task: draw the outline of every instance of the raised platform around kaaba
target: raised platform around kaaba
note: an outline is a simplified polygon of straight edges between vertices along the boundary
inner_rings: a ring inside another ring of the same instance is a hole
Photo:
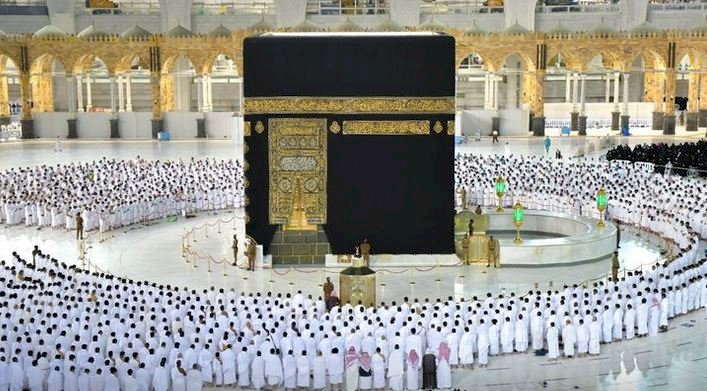
[[[277,226],[285,224],[296,200],[300,200],[308,222],[323,227],[333,254],[350,254],[364,239],[368,239],[377,254],[454,254],[454,143],[455,45],[453,37],[436,33],[271,33],[248,38],[244,42],[244,79],[246,190],[247,232],[270,254],[269,247]],[[273,253],[273,263],[288,263]]]

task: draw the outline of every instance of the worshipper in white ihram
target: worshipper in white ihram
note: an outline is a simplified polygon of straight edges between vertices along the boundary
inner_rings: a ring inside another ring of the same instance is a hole
[[[186,381],[186,391],[201,391],[203,386],[203,381],[201,377],[201,372],[197,364],[193,364],[192,368],[187,372]]]
[[[446,342],[442,342],[439,347],[437,355],[437,387],[440,389],[448,389],[452,387],[451,371],[451,367],[449,361],[450,350]]]
[[[344,365],[343,361],[342,356],[337,348],[332,348],[330,353],[326,361],[326,364],[328,376],[328,381],[331,386],[333,390],[340,390],[343,382]]]
[[[474,347],[476,344],[475,337],[470,331],[469,327],[465,327],[465,330],[460,342],[459,352],[460,362],[463,368],[471,368],[474,361]]]
[[[589,355],[596,355],[600,354],[601,329],[601,325],[598,321],[596,316],[592,316],[592,322],[589,327]]]
[[[310,377],[311,373],[310,362],[307,356],[306,350],[303,350],[296,358],[296,386],[299,388],[310,388]]]
[[[373,385],[373,389],[379,390],[385,388],[386,384],[386,363],[385,358],[380,347],[376,347],[376,352],[372,358]]]
[[[419,390],[419,379],[421,366],[420,365],[420,358],[415,349],[411,349],[408,355],[407,367],[406,376],[406,390]]]
[[[359,360],[359,377],[358,381],[359,385],[359,390],[371,390],[373,385],[373,379],[371,362],[371,358],[368,352],[363,351],[360,355]]]
[[[548,355],[549,359],[554,360],[559,357],[559,347],[558,332],[553,321],[547,329],[547,334],[546,338],[547,342]]]
[[[244,346],[238,354],[237,358],[238,376],[238,387],[246,387],[250,385],[249,369],[250,367],[250,357],[248,353],[247,347]]]
[[[354,391],[358,389],[358,382],[359,360],[358,355],[354,346],[350,346],[347,351],[345,358],[345,389],[348,391]]]
[[[576,335],[576,331],[574,326],[571,321],[572,320],[567,319],[565,325],[562,329],[563,352],[565,357],[569,358],[573,357],[575,353]]]
[[[261,390],[265,385],[265,361],[263,357],[262,358],[262,353],[258,350],[255,357],[253,359],[251,365],[251,377],[252,385],[255,390]]]
[[[388,371],[387,376],[389,380],[389,388],[395,391],[399,391],[403,389],[404,361],[403,355],[403,351],[400,349],[399,345],[395,345],[393,350],[390,353],[388,361]]]
[[[284,388],[287,390],[294,390],[297,386],[297,369],[296,360],[291,349],[283,359],[282,367],[283,365],[283,378]]]
[[[316,356],[313,362],[312,369],[312,376],[313,380],[312,384],[312,388],[316,390],[322,390],[326,388],[327,384],[327,379],[326,375],[327,369],[325,357],[323,356],[321,351],[317,351]]]

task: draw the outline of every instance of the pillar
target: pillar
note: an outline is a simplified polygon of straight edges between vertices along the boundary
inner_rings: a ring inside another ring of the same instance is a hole
[[[495,75],[492,78],[492,82],[493,86],[492,90],[493,94],[493,109],[497,111],[499,110],[498,98],[499,92],[499,85],[498,80],[499,82],[499,76]]]
[[[126,77],[126,82],[125,80],[126,88],[126,105],[125,109],[128,113],[133,111],[132,103],[131,86],[131,77],[129,73]]]
[[[91,79],[91,75],[89,74],[87,75],[86,76],[86,112],[90,111],[93,107],[92,102],[92,98]]]
[[[205,112],[209,111],[208,110],[207,95],[208,94],[207,89],[208,89],[207,84],[207,76],[203,75],[201,79],[201,106],[200,111]]]
[[[578,127],[580,137],[581,136],[586,136],[586,128],[587,118],[585,109],[586,109],[585,105],[586,97],[586,74],[582,73],[581,76],[581,82],[580,105],[580,111]]]
[[[573,81],[572,102],[572,112],[576,112],[578,111],[577,106],[578,99],[579,85],[578,86],[579,80],[579,74],[575,72],[574,74],[573,72]]]
[[[123,112],[125,111],[124,96],[124,89],[123,85],[124,77],[120,74],[117,79],[118,95],[118,110],[119,112]]]
[[[4,124],[9,121],[10,113],[9,99],[8,80],[7,75],[3,73],[0,76],[0,120]]]
[[[653,102],[654,106],[652,117],[652,130],[663,130],[664,103],[663,105],[664,95],[663,86],[664,82],[662,73],[646,70],[644,78],[644,86],[646,94],[644,99],[647,101]]]
[[[666,70],[665,79],[665,111],[663,125],[663,135],[674,135],[675,133],[676,118],[675,113],[675,99],[677,76],[676,72],[674,68],[670,68]]]
[[[605,76],[605,103],[610,103],[611,83],[611,76],[608,72]]]
[[[205,100],[207,103],[207,111],[209,112],[213,111],[213,102],[212,97],[213,99],[212,86],[212,77],[209,75],[207,75],[207,94],[205,98]]]
[[[151,74],[152,105],[152,135],[153,139],[156,139],[158,134],[162,129],[162,118],[161,95],[161,76],[159,71],[152,71]]]
[[[687,110],[685,119],[686,131],[698,131],[698,119],[699,115],[698,111],[699,105],[699,91],[701,74],[696,70],[690,70],[689,77],[688,99],[687,106]]]
[[[698,93],[699,97],[697,105],[698,107],[698,127],[707,127],[707,77],[700,77],[699,84],[699,91]]]
[[[628,108],[629,96],[628,98],[629,90],[629,73],[625,72],[623,75],[623,103],[621,119],[621,129],[629,127],[629,122],[630,116],[628,112]]]
[[[76,85],[74,82],[74,76],[70,73],[67,72],[65,75],[67,84],[67,98],[68,106],[67,108],[69,113],[75,113],[77,110],[77,101],[75,97],[75,93]]]
[[[565,75],[565,103],[569,103],[571,99],[571,75],[568,71]]]
[[[34,130],[31,107],[31,93],[30,76],[29,72],[21,72],[20,77],[22,109],[22,118],[21,122],[22,128],[22,139],[34,139]]]
[[[491,93],[490,84],[490,75],[487,71],[484,76],[484,110],[488,110],[490,107],[490,91]]]
[[[499,90],[498,82],[499,76],[492,74],[490,76],[490,82],[492,98],[491,101],[493,113],[492,120],[492,131],[496,130],[500,136],[500,120],[498,100],[498,88]]]
[[[528,103],[530,108],[532,121],[531,119],[533,135],[536,136],[545,136],[544,96],[544,80],[545,74],[544,70],[536,70],[535,74],[530,74],[526,77],[530,78],[530,83],[525,85],[532,87],[527,93]]]
[[[578,87],[578,73],[574,73],[568,76],[566,83],[566,95],[569,95],[569,90],[567,87],[570,83],[569,84],[570,76],[572,81],[572,91],[571,98],[572,108],[570,114],[570,127],[571,131],[579,131],[579,114],[577,106],[579,88]]]
[[[116,113],[116,95],[115,97],[116,77],[112,75],[109,77],[110,91],[110,96],[111,112],[112,114]]]
[[[84,110],[83,93],[83,89],[82,76],[77,74],[76,78],[77,90],[77,111],[79,112],[83,112]]]

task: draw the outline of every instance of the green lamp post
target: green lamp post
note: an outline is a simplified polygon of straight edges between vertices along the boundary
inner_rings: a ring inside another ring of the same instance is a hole
[[[516,236],[514,240],[514,244],[520,244],[523,242],[520,235],[520,229],[523,224],[524,216],[524,208],[520,202],[516,202],[514,206],[513,216],[514,224],[516,228]]]
[[[500,176],[496,179],[495,186],[495,190],[499,201],[498,205],[497,212],[503,212],[503,198],[506,193],[507,189],[507,184],[505,180],[502,176]]]
[[[605,190],[602,186],[596,193],[596,206],[599,213],[599,221],[597,225],[599,227],[605,227],[606,225],[604,221],[604,213],[607,207],[607,195]]]

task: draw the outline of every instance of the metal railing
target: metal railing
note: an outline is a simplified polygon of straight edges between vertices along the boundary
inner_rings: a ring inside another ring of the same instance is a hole
[[[666,11],[704,11],[707,7],[706,8],[707,3],[703,2],[672,2],[668,3],[652,3],[648,6],[650,11],[659,11],[657,12]]]
[[[387,0],[309,0],[307,4],[306,15],[366,15],[387,14],[389,11],[389,5]]]
[[[113,8],[89,8],[85,0],[76,0],[76,13],[79,14],[81,13],[95,15],[101,15],[105,14],[116,15],[160,15],[160,5],[158,0],[113,0],[117,7]]]
[[[48,1],[44,0],[0,0],[0,6],[46,6]]]
[[[275,14],[275,5],[273,0],[213,0],[211,1],[194,1],[192,9],[194,14],[199,15],[224,15],[247,14]]]
[[[544,14],[555,13],[616,13],[620,12],[620,6],[617,4],[578,4],[575,5],[540,6],[536,7],[536,13],[542,13]]]
[[[485,5],[486,1],[478,0],[439,0],[430,3],[422,2],[420,10],[421,14],[478,14],[503,13],[503,7],[489,7]]]

